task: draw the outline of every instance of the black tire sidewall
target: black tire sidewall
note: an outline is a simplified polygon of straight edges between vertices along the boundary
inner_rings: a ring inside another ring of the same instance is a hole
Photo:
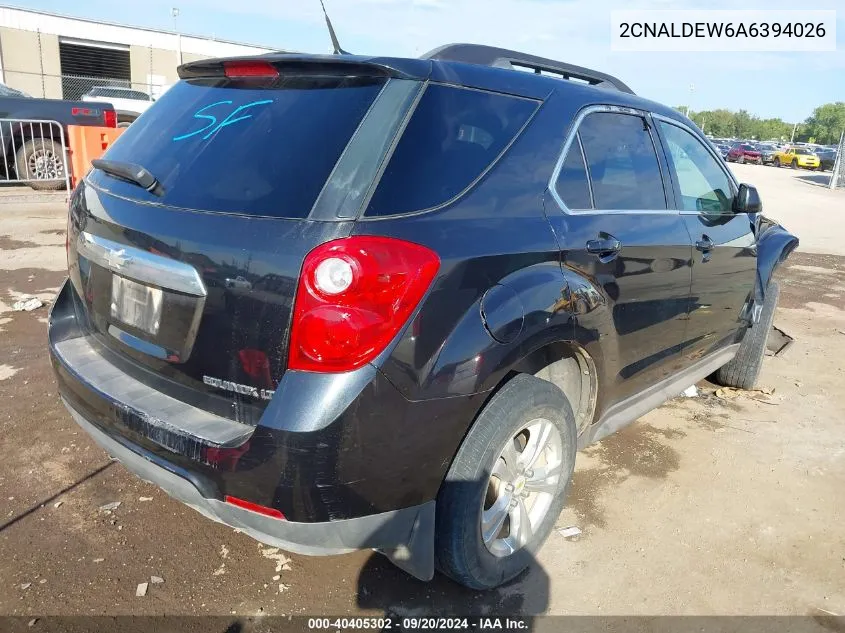
[[[451,548],[459,566],[465,568],[465,572],[456,577],[447,566],[437,565],[446,573],[462,584],[478,589],[492,588],[512,579],[528,567],[552,530],[563,507],[574,467],[577,442],[577,433],[571,407],[562,392],[554,385],[536,377],[521,374],[511,380],[488,404],[476,421],[460,448],[438,496],[437,548]],[[510,556],[498,557],[489,552],[481,537],[480,526],[483,499],[489,482],[491,470],[505,445],[523,425],[536,418],[550,420],[560,435],[562,444],[562,473],[557,491],[543,520],[535,529],[533,541]]]

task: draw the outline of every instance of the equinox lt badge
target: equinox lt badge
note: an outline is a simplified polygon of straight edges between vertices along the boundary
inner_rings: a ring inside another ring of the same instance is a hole
[[[269,401],[272,397],[275,391],[264,389],[258,389],[255,387],[241,384],[204,375],[203,380],[204,384],[228,391],[263,399]]]

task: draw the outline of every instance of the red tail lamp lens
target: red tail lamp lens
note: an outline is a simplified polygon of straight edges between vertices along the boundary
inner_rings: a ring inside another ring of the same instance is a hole
[[[436,253],[426,247],[394,238],[371,236],[356,236],[326,243],[316,248],[306,256],[296,295],[288,365],[290,369],[323,372],[340,372],[353,370],[365,364],[381,353],[404,325],[428,290],[439,269],[440,262]]]
[[[115,110],[104,110],[104,123],[105,127],[116,128],[117,124],[117,116]]]
[[[223,500],[229,504],[260,514],[274,518],[284,520],[285,518],[284,514],[277,509],[264,506],[232,496],[226,495]]]

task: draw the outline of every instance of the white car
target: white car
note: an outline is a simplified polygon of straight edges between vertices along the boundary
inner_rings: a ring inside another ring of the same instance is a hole
[[[113,86],[95,86],[81,97],[83,101],[93,101],[110,103],[116,111],[118,120],[118,127],[126,127],[152,105],[153,99],[150,95],[142,91],[128,88]]]

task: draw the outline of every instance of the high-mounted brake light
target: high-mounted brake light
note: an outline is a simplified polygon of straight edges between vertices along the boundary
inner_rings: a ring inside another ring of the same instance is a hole
[[[262,77],[273,78],[277,78],[279,74],[278,70],[269,62],[258,60],[251,60],[247,61],[232,61],[224,62],[224,72],[226,77],[233,78],[258,78]]]
[[[104,123],[105,127],[116,128],[117,126],[117,116],[115,110],[104,110]]]
[[[306,256],[297,289],[291,333],[288,368],[298,370],[324,372],[340,372],[354,370],[380,354],[405,324],[429,288],[439,269],[440,263],[438,255],[426,247],[394,238],[371,236],[356,236],[328,242],[317,247]]]

